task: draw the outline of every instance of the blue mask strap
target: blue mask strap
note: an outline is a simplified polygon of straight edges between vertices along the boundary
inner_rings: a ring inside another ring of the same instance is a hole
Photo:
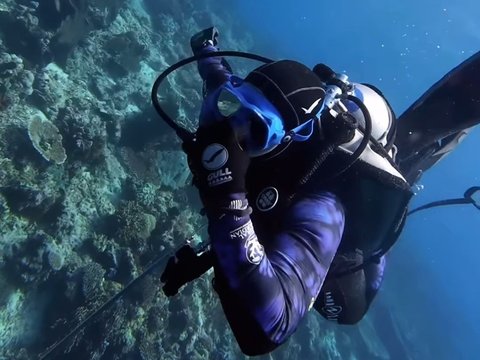
[[[315,118],[314,118],[300,125],[288,132],[287,136],[290,135],[292,141],[297,141],[301,142],[305,141],[309,139],[313,133]]]

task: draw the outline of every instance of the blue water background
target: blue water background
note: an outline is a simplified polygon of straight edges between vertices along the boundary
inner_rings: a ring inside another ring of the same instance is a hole
[[[352,80],[373,83],[385,93],[398,115],[447,72],[480,49],[480,2],[474,0],[448,1],[356,1],[330,2],[315,0],[294,1],[286,0],[266,1],[246,0],[233,4],[223,5],[231,8],[246,31],[254,33],[258,44],[256,50],[262,54],[278,58],[293,58],[312,65],[322,61],[338,71],[346,71]],[[476,359],[480,348],[480,310],[478,305],[480,296],[479,267],[480,239],[478,233],[480,222],[480,212],[469,205],[430,210],[410,218],[399,243],[392,253],[383,288],[377,300],[386,302],[403,317],[420,335],[417,341],[429,347],[442,347],[441,339],[448,339],[456,347],[446,350],[450,354],[458,354],[458,358]],[[419,182],[425,187],[413,198],[413,206],[444,198],[461,197],[465,189],[473,185],[480,185],[480,162],[478,158],[480,142],[480,129],[476,129],[455,152],[428,172]]]

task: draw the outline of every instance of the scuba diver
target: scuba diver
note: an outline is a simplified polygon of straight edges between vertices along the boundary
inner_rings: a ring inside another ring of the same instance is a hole
[[[269,353],[286,341],[312,307],[325,318],[339,324],[355,324],[365,315],[381,284],[386,263],[385,255],[397,240],[408,215],[437,206],[473,204],[480,211],[480,185],[466,190],[462,198],[436,201],[407,211],[412,187],[424,172],[450,153],[480,121],[480,51],[445,75],[396,120],[392,109],[380,91],[371,85],[349,82],[347,77],[320,63],[312,69],[298,62],[289,60],[274,61],[254,54],[218,50],[218,30],[212,26],[190,38],[194,56],[171,66],[158,77],[152,88],[152,101],[155,109],[181,140],[208,219],[210,248],[193,249],[190,245],[181,246],[168,261],[161,278],[166,296],[174,296],[182,286],[199,277],[213,267],[215,276],[213,286],[219,297],[227,319],[242,351],[249,356]],[[160,106],[157,95],[160,84],[171,72],[195,60],[204,82],[204,97],[197,130],[194,135],[174,122]],[[41,354],[40,359],[49,358],[79,332],[94,321],[148,275],[154,273],[170,254],[162,253],[144,271]],[[236,76],[224,56],[235,56],[266,62],[242,79]],[[382,317],[382,328],[395,329],[390,317]]]
[[[248,355],[267,354],[286,341],[312,306],[326,319],[342,324],[354,324],[364,316],[381,283],[385,265],[385,255],[401,232],[412,193],[409,184],[394,161],[396,150],[394,143],[395,116],[388,103],[380,92],[372,86],[348,82],[346,76],[337,74],[321,63],[312,70],[299,62],[288,60],[275,61],[259,67],[242,79],[232,74],[232,70],[223,57],[199,58],[198,69],[204,83],[204,98],[195,139],[183,143],[193,177],[193,183],[198,188],[207,218],[211,249],[198,255],[188,244],[170,258],[161,278],[166,296],[174,296],[183,285],[199,276],[213,266],[215,276],[213,285],[220,299],[224,312],[242,351]],[[217,52],[218,31],[213,27],[192,36],[191,45],[195,56]]]
[[[366,313],[381,284],[386,263],[385,255],[397,239],[404,225],[412,192],[411,188],[424,172],[453,150],[480,120],[480,102],[473,86],[464,86],[472,81],[478,58],[462,64],[461,74],[452,71],[434,86],[397,120],[387,100],[375,86],[349,82],[345,75],[337,74],[324,64],[318,64],[312,69],[298,62],[289,60],[273,61],[259,67],[242,79],[234,75],[227,61],[222,56],[210,56],[218,52],[218,30],[214,27],[202,31],[192,37],[191,44],[204,85],[204,98],[194,139],[184,141],[183,146],[208,219],[211,249],[198,253],[187,244],[170,258],[162,275],[163,291],[168,296],[174,296],[182,286],[214,267],[214,285],[227,319],[242,351],[247,355],[267,354],[286,341],[312,307],[328,320],[341,324],[356,324]],[[449,204],[475,203],[480,187],[471,187],[463,198],[436,202],[415,210]],[[462,97],[462,102],[451,98],[451,91]]]

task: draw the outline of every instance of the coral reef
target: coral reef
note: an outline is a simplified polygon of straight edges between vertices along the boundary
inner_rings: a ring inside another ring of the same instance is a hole
[[[0,30],[2,33],[2,38],[5,45],[11,52],[24,59],[28,62],[32,64],[44,63],[50,56],[49,51],[49,47],[51,36],[48,31],[39,26],[38,12],[40,3],[32,1],[5,1],[0,8]]]
[[[185,186],[190,175],[190,172],[187,165],[186,156],[182,151],[163,151],[159,153],[159,163],[163,165],[159,169],[159,177],[162,185],[169,188],[176,189],[180,188]]]
[[[68,76],[59,66],[54,63],[49,63],[48,65],[38,70],[33,83],[33,91],[30,99],[33,104],[48,116],[55,116],[60,108],[63,108],[68,95],[67,91],[70,84]]]
[[[0,193],[0,358],[19,359],[35,358],[41,349],[56,341],[127,284],[158,256],[168,257],[169,253],[188,238],[199,244],[205,231],[198,230],[205,221],[198,213],[198,203],[192,203],[188,196],[189,171],[175,135],[159,121],[150,104],[151,85],[159,72],[173,62],[190,55],[189,36],[212,19],[205,9],[198,11],[192,1],[173,2],[84,0],[48,1],[4,0],[0,5]],[[100,315],[100,320],[90,325],[66,344],[55,357],[102,358],[108,353],[113,358],[155,359],[202,358],[237,358],[241,356],[211,288],[209,275],[188,286],[173,300],[161,295],[158,273],[152,273]],[[192,66],[171,75],[158,96],[166,110],[182,124],[193,130],[201,102],[201,81]]]
[[[110,71],[112,76],[124,76],[131,72],[139,72],[141,61],[149,56],[149,51],[147,45],[141,43],[136,33],[132,31],[127,31],[127,32],[115,35],[106,41],[104,49],[110,55],[107,67]],[[128,52],[124,51],[128,48]]]
[[[137,248],[144,248],[147,240],[155,228],[156,224],[156,219],[153,215],[144,212],[143,208],[133,201],[126,201],[121,204],[115,214],[115,236],[121,244],[126,244],[130,243],[135,244]]]
[[[26,331],[27,323],[19,314],[21,314],[24,307],[25,296],[19,289],[17,291],[10,293],[2,304],[2,310],[0,313],[0,348],[5,349],[15,345],[16,342],[20,340],[21,335],[23,331]]]
[[[4,111],[10,106],[23,100],[34,92],[33,91],[34,75],[32,71],[25,69],[25,67],[23,59],[15,54],[10,54],[0,50],[0,77],[2,81],[0,84],[0,110]]]
[[[79,269],[81,280],[81,287],[80,285],[81,294],[84,299],[93,299],[102,293],[102,284],[105,273],[105,271],[98,263],[92,262]]]
[[[58,114],[58,120],[59,126],[63,135],[63,143],[71,161],[79,163],[77,166],[83,165],[94,168],[106,161],[107,155],[107,123],[102,121],[100,117],[79,106],[68,100],[68,106],[60,110]]]

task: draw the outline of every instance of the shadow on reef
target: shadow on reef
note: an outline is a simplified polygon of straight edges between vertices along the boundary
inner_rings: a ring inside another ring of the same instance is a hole
[[[54,224],[63,211],[63,201],[65,196],[64,192],[55,198],[49,196],[45,192],[24,186],[20,185],[11,185],[0,187],[0,193],[5,197],[9,209],[15,214],[26,217],[40,225],[45,225]]]
[[[173,149],[178,150],[179,146],[174,133],[158,116],[158,115],[153,108],[149,108],[140,114],[126,121],[122,128],[122,134],[120,140],[119,145],[129,147],[135,151],[140,151],[144,150],[146,146],[159,143],[158,139],[166,134],[168,137],[168,141],[164,141],[160,149],[158,150],[166,150]]]
[[[106,272],[100,264],[91,262],[75,269],[67,264],[63,265],[64,259],[60,258],[61,254],[52,254],[49,244],[51,240],[47,235],[39,233],[18,246],[14,246],[9,250],[12,254],[4,265],[8,271],[2,271],[9,286],[19,289],[29,290],[32,294],[27,309],[35,319],[35,328],[31,330],[33,336],[23,340],[31,353],[38,354],[57,341],[61,339],[87,317],[111,296],[119,291],[120,286],[109,280]],[[157,280],[147,277],[135,285],[122,299],[114,303],[112,307],[104,311],[82,331],[77,334],[64,344],[54,358],[64,358],[60,353],[66,350],[65,359],[89,359],[97,355],[103,355],[102,359],[116,358],[107,354],[135,354],[134,343],[118,334],[128,328],[127,323],[135,322],[138,317],[139,305],[150,308],[157,297]],[[139,358],[132,355],[126,358]],[[141,337],[138,333],[134,337]]]
[[[58,29],[65,20],[69,17],[74,16],[75,12],[75,8],[73,7],[71,2],[67,1],[63,1],[60,6],[60,2],[55,0],[43,0],[39,2],[36,14],[39,20],[39,26],[45,30],[54,31]],[[25,1],[26,4],[30,1]]]
[[[103,29],[112,23],[127,0],[97,1],[94,5],[85,0],[71,0],[67,1],[47,0],[36,2],[25,0],[17,0],[12,11],[0,11],[0,29],[5,43],[11,52],[22,56],[32,64],[45,64],[54,61],[61,65],[65,64],[72,50],[86,39],[90,31]],[[23,41],[18,41],[19,37]]]
[[[0,139],[0,143],[5,150],[5,154],[12,162],[19,172],[27,166],[32,166],[39,169],[41,171],[46,171],[51,164],[46,160],[42,156],[32,145],[32,142],[29,137],[26,129],[16,126],[8,126],[4,133],[3,139]]]
[[[8,12],[0,12],[0,32],[2,35],[3,40],[10,52],[20,55],[26,59],[29,63],[33,64],[42,63],[46,64],[51,60],[51,56],[47,56],[47,52],[45,46],[45,41],[41,40],[47,35],[40,28],[32,26],[28,21],[24,21],[24,15],[15,11],[12,14]],[[23,41],[18,41],[19,37]]]
[[[121,299],[117,299],[110,307],[105,309],[89,322],[84,328],[69,339],[53,352],[49,358],[62,359],[88,359],[92,358],[111,359],[119,359],[118,354],[122,354],[121,359],[144,359],[147,344],[151,345],[149,337],[163,331],[162,307],[158,292],[158,277],[148,276],[131,287]],[[73,313],[66,307],[51,309],[45,309],[45,324],[43,333],[48,335],[33,345],[37,352],[43,351],[49,346],[60,340],[107,300],[107,297],[92,293],[92,289],[89,281],[97,279],[105,273],[85,268],[69,277],[77,282],[65,285],[58,283],[60,292],[49,295],[58,296],[58,300],[63,301],[70,307],[75,306],[77,310]],[[176,325],[180,332],[186,328],[185,320],[182,328]],[[58,320],[58,313],[64,314],[65,317]],[[141,325],[144,320],[147,326]],[[48,287],[42,290],[49,291]]]

